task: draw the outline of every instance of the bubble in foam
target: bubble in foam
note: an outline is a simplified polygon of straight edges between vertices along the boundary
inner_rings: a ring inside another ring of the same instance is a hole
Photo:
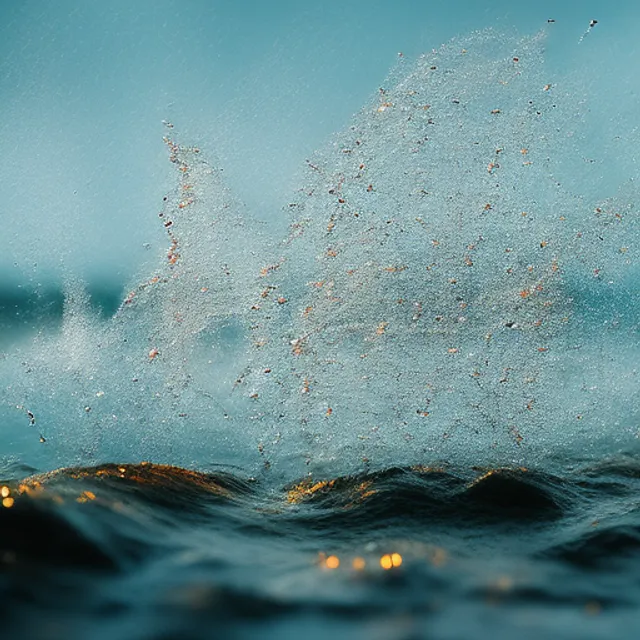
[[[31,351],[20,355],[24,371],[8,390],[15,403],[42,411],[56,463],[144,459],[203,467],[214,461],[239,464],[251,471],[264,466],[293,477],[308,469],[344,473],[357,469],[446,459],[459,463],[547,464],[552,456],[589,456],[634,442],[638,430],[637,327],[637,184],[631,180],[616,197],[591,197],[590,174],[567,173],[586,140],[579,132],[585,108],[578,87],[548,77],[543,54],[543,34],[519,40],[489,31],[454,41],[411,64],[403,60],[373,100],[327,148],[309,160],[304,186],[285,208],[292,220],[288,238],[270,244],[223,185],[221,170],[210,165],[197,149],[165,139],[179,178],[158,216],[168,233],[169,247],[156,271],[128,293],[118,314],[106,326],[89,319],[78,285],[71,289],[62,336],[40,339]]]

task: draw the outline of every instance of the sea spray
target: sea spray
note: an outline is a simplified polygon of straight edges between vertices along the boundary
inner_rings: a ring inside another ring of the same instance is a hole
[[[329,465],[405,463],[444,458],[473,464],[481,461],[538,464],[552,455],[578,449],[583,455],[601,439],[612,447],[636,437],[638,415],[631,400],[637,381],[634,361],[638,348],[634,315],[620,316],[620,309],[633,303],[618,297],[632,292],[621,284],[632,276],[638,228],[634,206],[635,183],[623,197],[609,200],[581,198],[582,176],[562,176],[564,160],[580,154],[580,124],[586,108],[575,89],[556,87],[543,67],[543,35],[515,42],[488,32],[452,43],[399,71],[330,148],[309,161],[308,181],[290,207],[295,221],[283,248],[282,266],[269,272],[262,300],[255,308],[254,340],[260,361],[247,385],[275,442],[289,438],[312,461],[326,460]],[[595,298],[609,304],[598,327],[590,319]]]
[[[547,467],[634,446],[638,432],[638,260],[637,183],[631,175],[620,192],[594,193],[593,169],[583,158],[590,135],[584,124],[587,103],[578,78],[551,77],[544,63],[544,33],[523,40],[488,31],[453,41],[413,63],[403,61],[349,127],[309,160],[304,185],[283,207],[291,222],[289,235],[281,241],[270,241],[224,187],[221,170],[209,164],[199,149],[178,144],[168,123],[165,142],[178,175],[177,186],[165,196],[159,220],[168,233],[168,249],[157,265],[128,292],[117,315],[104,325],[92,319],[79,284],[70,287],[62,333],[37,339],[31,348],[4,359],[4,418],[14,439],[29,432],[41,466],[141,459],[206,468],[213,463],[241,465],[247,472],[294,478],[308,471],[337,473],[415,463],[511,464]],[[35,415],[44,444],[31,427],[26,410]],[[36,459],[24,443],[25,459]]]

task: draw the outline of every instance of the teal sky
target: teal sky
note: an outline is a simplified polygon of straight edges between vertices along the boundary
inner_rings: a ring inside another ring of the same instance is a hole
[[[593,70],[596,93],[607,95],[609,85],[618,91],[615,109],[637,120],[637,95],[640,87],[636,39],[640,25],[640,4],[623,1],[608,3],[589,1],[483,2],[467,0],[441,2],[349,0],[308,3],[298,1],[136,0],[0,0],[0,149],[4,162],[0,188],[1,278],[3,282],[40,281],[67,271],[123,281],[131,277],[144,258],[166,243],[155,217],[164,193],[173,183],[162,140],[162,118],[172,119],[183,141],[198,143],[212,160],[224,166],[229,184],[257,218],[275,217],[297,184],[296,174],[308,156],[342,128],[383,82],[401,50],[409,59],[457,35],[488,26],[516,28],[524,34],[538,30],[550,17],[556,20],[549,53],[561,67]],[[592,17],[599,24],[579,50],[577,42]]]

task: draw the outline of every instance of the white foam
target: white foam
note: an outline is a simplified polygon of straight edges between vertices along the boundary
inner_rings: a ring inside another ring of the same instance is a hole
[[[170,247],[156,269],[129,293],[117,315],[107,325],[98,325],[77,301],[83,298],[77,286],[70,292],[62,336],[44,338],[2,365],[10,373],[6,407],[29,407],[38,417],[52,464],[144,459],[203,467],[215,462],[240,465],[253,473],[265,467],[291,478],[311,469],[341,474],[361,468],[446,460],[462,464],[550,464],[551,458],[589,457],[636,443],[638,431],[638,260],[637,183],[631,178],[620,193],[595,193],[590,172],[571,171],[589,138],[580,79],[552,78],[544,63],[544,34],[522,39],[488,31],[455,41],[411,64],[404,61],[348,128],[309,161],[306,183],[284,209],[292,220],[289,237],[270,244],[224,187],[219,169],[209,165],[199,150],[166,140],[180,180],[166,199],[160,220],[168,228]]]

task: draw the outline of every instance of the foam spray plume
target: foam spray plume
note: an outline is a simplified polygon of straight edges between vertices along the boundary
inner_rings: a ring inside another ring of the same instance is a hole
[[[218,462],[291,479],[309,471],[337,474],[398,465],[439,463],[548,466],[634,448],[638,435],[637,242],[637,183],[632,175],[617,193],[596,193],[587,168],[571,173],[566,168],[583,159],[585,105],[577,79],[550,80],[544,65],[544,33],[520,40],[489,31],[454,41],[412,63],[402,60],[376,96],[328,146],[309,160],[303,187],[283,208],[291,220],[288,237],[276,241],[261,233],[224,185],[221,171],[206,160],[206,152],[177,142],[169,123],[165,140],[179,179],[165,199],[159,218],[170,238],[168,252],[126,296],[117,314],[105,324],[93,318],[81,284],[70,284],[61,333],[42,336],[1,363],[4,381],[2,419],[30,458],[47,467],[142,459],[201,468]]]

